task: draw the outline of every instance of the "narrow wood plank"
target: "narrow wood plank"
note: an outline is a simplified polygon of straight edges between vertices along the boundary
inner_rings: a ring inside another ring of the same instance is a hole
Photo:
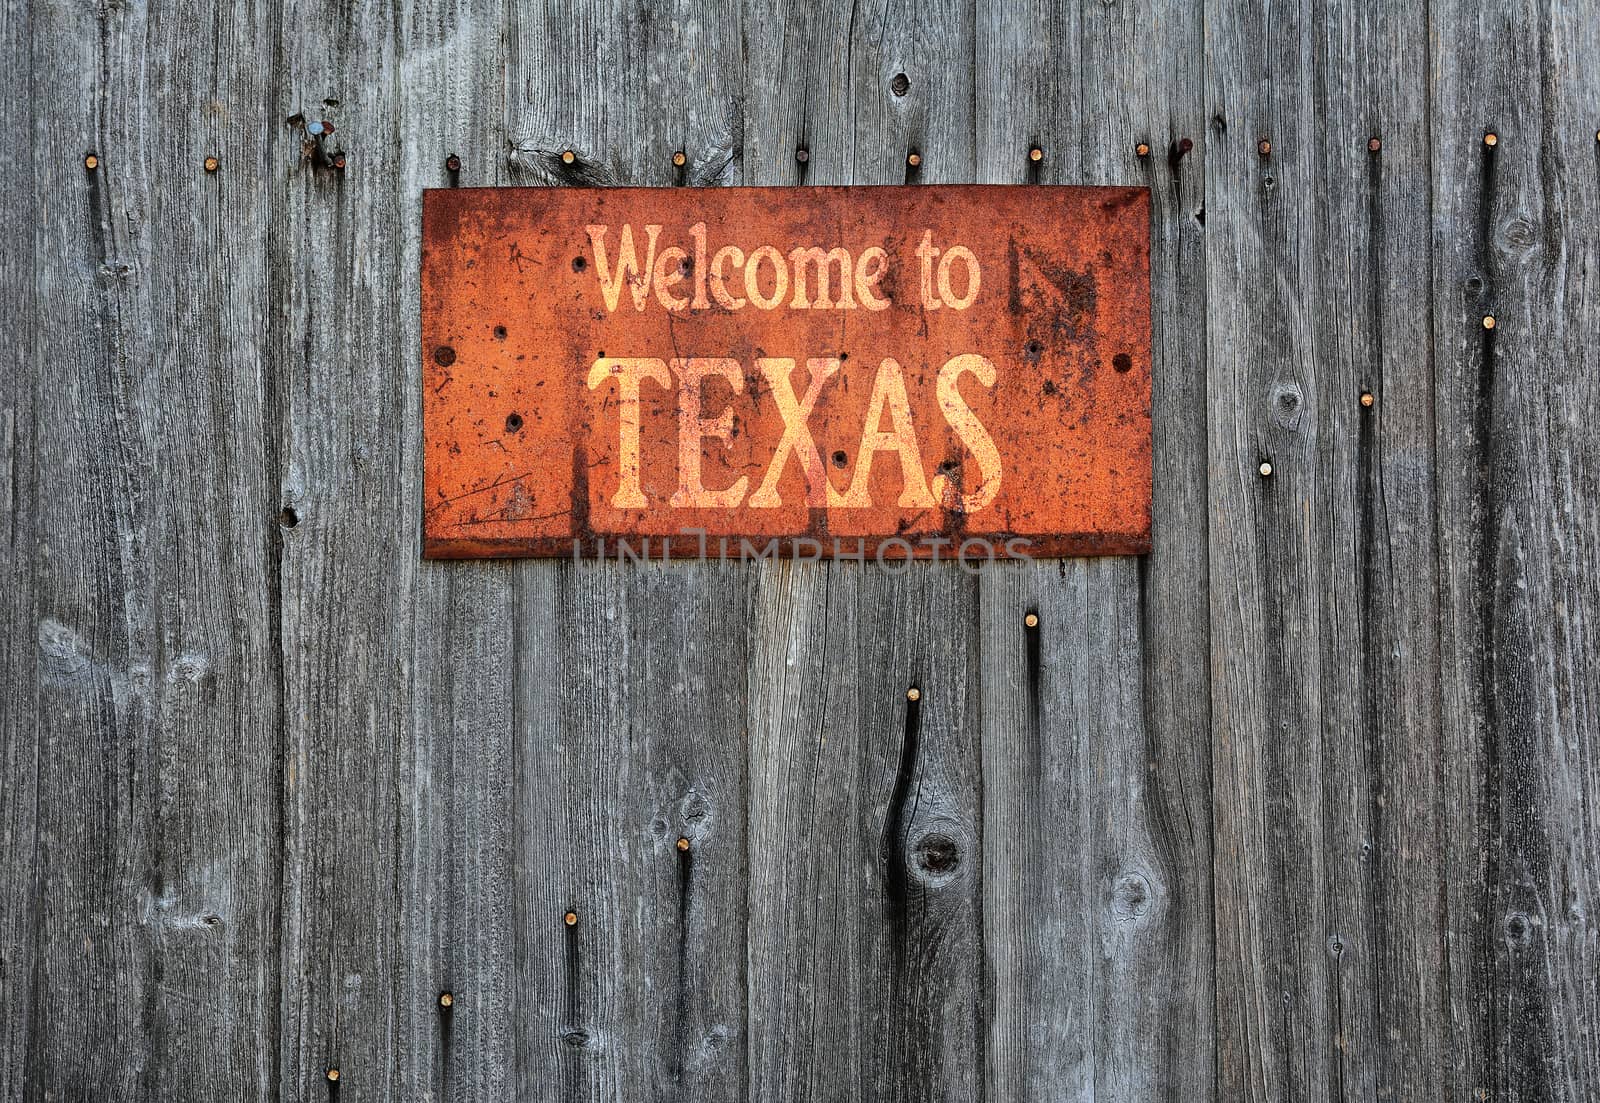
[[[1095,1096],[1131,1100],[1201,1101],[1216,1096],[1210,715],[1211,674],[1207,513],[1207,352],[1204,340],[1209,295],[1205,232],[1205,27],[1200,7],[1150,0],[1142,3],[1088,6],[1083,13],[1081,151],[1084,183],[1141,182],[1151,187],[1153,549],[1143,561],[1099,564],[1089,576],[1089,646],[1109,712],[1096,745],[1097,780],[1118,778],[1094,843],[1101,953],[1094,998],[1100,1011]],[[1136,680],[1137,697],[1124,687]]]
[[[0,1018],[0,1098],[22,1098],[28,1069],[29,1026],[35,1015],[39,852],[39,714],[34,587],[39,485],[35,458],[36,396],[39,383],[36,262],[40,223],[35,202],[38,191],[32,114],[17,107],[32,95],[32,18],[29,8],[10,4],[0,11],[0,94],[13,109],[0,116],[1,140],[13,153],[15,170],[0,180],[0,237],[9,244],[0,254],[0,315],[14,350],[11,370],[0,374],[0,682],[8,705],[0,710],[0,781],[6,796],[0,808],[0,877],[12,889],[0,896],[0,990],[7,993],[8,1014]]]
[[[1268,174],[1284,145],[1307,144],[1319,265],[1315,376],[1305,393],[1279,384],[1269,416],[1281,431],[1309,417],[1318,435],[1318,555],[1322,561],[1322,837],[1327,884],[1326,923],[1332,1041],[1337,1062],[1327,1094],[1347,1099],[1421,1099],[1438,1094],[1438,1070],[1445,1060],[1440,755],[1432,392],[1428,321],[1431,289],[1412,277],[1429,246],[1429,161],[1426,73],[1411,60],[1426,53],[1427,29],[1421,11],[1344,3],[1325,9],[1309,32],[1319,79],[1312,87],[1316,124],[1310,132],[1269,134]]]
[[[139,1067],[150,1060],[153,1040],[141,1012],[155,986],[153,938],[118,903],[146,892],[155,781],[136,767],[148,761],[149,697],[135,691],[129,674],[151,651],[149,562],[136,542],[144,533],[137,503],[147,489],[133,366],[150,348],[137,320],[148,283],[115,278],[119,267],[144,258],[122,212],[145,201],[138,165],[106,110],[97,57],[102,30],[90,12],[33,10],[35,54],[30,101],[56,104],[51,127],[35,127],[35,334],[50,334],[52,371],[49,390],[37,379],[33,437],[33,604],[23,638],[34,653],[28,697],[32,705],[35,839],[30,882],[34,944],[26,1047],[17,1082],[24,1096],[51,1093],[140,1097]],[[113,148],[123,163],[86,173],[84,153]]]
[[[51,335],[34,391],[28,555],[34,588],[26,640],[38,681],[29,680],[37,784],[24,813],[38,820],[31,876],[36,954],[24,1004],[33,1010],[17,1083],[28,1097],[167,1098],[214,1076],[243,1098],[270,1097],[276,1010],[277,802],[255,796],[274,791],[279,710],[273,592],[277,513],[261,335],[266,309],[264,256],[234,228],[265,220],[264,139],[253,123],[267,102],[267,73],[255,43],[263,7],[239,5],[32,11],[33,85],[27,104],[52,105],[35,122],[35,336]],[[234,174],[206,174],[202,157],[214,152],[234,158]]]
[[[404,32],[398,9],[365,7],[337,13],[317,0],[284,3],[271,148],[275,361],[283,409],[283,503],[297,523],[285,529],[281,571],[286,743],[281,1090],[294,1098],[389,1099],[408,1094],[408,1069],[399,1048],[400,1024],[410,1019],[404,976],[413,948],[404,919],[412,858],[417,688],[412,643],[425,629],[417,623],[416,469],[400,431],[412,421],[415,313],[406,309],[406,227],[420,181],[407,178],[400,81],[369,79],[400,64],[393,50]],[[332,134],[313,132],[322,119],[334,124]]]
[[[519,567],[517,665],[519,905],[528,934],[518,949],[519,1020],[529,1038],[518,1054],[518,1076],[525,1088],[558,1083],[563,1098],[742,1098],[745,1088],[745,738],[742,711],[750,572],[735,565],[612,562],[584,564],[546,563]],[[736,8],[714,13],[686,4],[626,6],[602,19],[588,4],[553,10],[543,19],[514,19],[507,117],[515,179],[540,184],[712,185],[738,182],[742,144],[742,49]],[[559,156],[568,148],[577,156],[570,167]]]
[[[1205,524],[1204,267],[1201,149],[1169,157],[1203,126],[1198,14],[1161,5],[1064,7],[1042,3],[986,8],[978,35],[980,178],[1003,183],[1149,183],[1153,201],[1155,548],[1146,563],[1043,562],[989,573],[983,583],[986,877],[985,920],[996,1007],[990,1038],[990,1094],[1002,1098],[1050,1099],[1096,1094],[1118,1099],[1205,1098],[1213,1091],[1208,713],[1193,703],[1208,699]],[[1095,73],[1094,80],[1063,80],[1062,72]],[[1152,68],[1172,77],[1152,82]]]
[[[1448,983],[1452,1090],[1463,1098],[1577,1100],[1592,1093],[1600,1050],[1600,1007],[1591,903],[1596,894],[1597,778],[1592,744],[1595,646],[1584,626],[1595,601],[1594,510],[1598,448],[1585,411],[1593,388],[1599,89],[1591,67],[1576,63],[1597,46],[1592,16],[1524,3],[1487,11],[1448,3],[1433,9],[1434,271],[1439,528],[1442,600],[1444,825],[1448,848]]]
[[[514,1082],[519,1092],[570,1101],[625,1098],[648,1087],[640,1067],[645,1055],[632,1013],[638,971],[629,901],[641,835],[618,821],[618,802],[635,778],[628,700],[626,574],[615,565],[540,562],[516,565],[513,723],[515,890]],[[503,123],[509,148],[506,164],[514,184],[616,183],[620,174],[602,159],[632,147],[632,112],[613,105],[637,103],[638,70],[627,64],[627,37],[620,4],[611,9],[576,0],[534,9],[508,7],[506,93]],[[560,157],[569,148],[578,158],[570,173]]]
[[[1327,751],[1323,649],[1329,613],[1321,598],[1328,581],[1325,463],[1333,445],[1332,411],[1324,405],[1325,351],[1318,343],[1323,263],[1315,197],[1321,189],[1312,44],[1316,17],[1306,3],[1258,10],[1224,2],[1206,4],[1207,104],[1212,113],[1206,162],[1213,779],[1217,961],[1218,1096],[1229,1099],[1329,1098],[1337,1093],[1336,1001],[1328,958]],[[1258,151],[1263,138],[1272,142],[1269,158]]]
[[[490,1099],[515,1098],[515,883],[513,731],[514,564],[493,562],[453,563],[415,562],[406,565],[415,578],[409,659],[414,694],[404,730],[414,768],[401,779],[407,875],[395,1001],[401,1095],[407,1098]],[[402,247],[396,260],[402,316],[417,318],[421,188],[509,183],[504,134],[505,12],[499,0],[434,0],[401,6],[396,52],[406,59],[400,105],[400,169],[394,188]],[[421,516],[421,483],[410,442],[420,439],[417,363],[431,351],[414,346],[415,325],[403,329],[405,354],[398,367],[404,392],[403,475],[395,508],[407,519]],[[408,526],[405,553],[415,553]],[[483,317],[485,330],[504,320]]]
[[[923,564],[890,572],[872,563],[777,564],[762,568],[750,670],[750,883],[751,1099],[858,1098],[922,1100],[979,1098],[983,1092],[980,803],[977,736],[976,579],[950,564]],[[829,6],[747,4],[744,18],[750,73],[748,172],[754,183],[934,183],[973,179],[972,5],[950,2],[907,11],[884,4]],[[781,74],[775,85],[756,80],[758,71]]]

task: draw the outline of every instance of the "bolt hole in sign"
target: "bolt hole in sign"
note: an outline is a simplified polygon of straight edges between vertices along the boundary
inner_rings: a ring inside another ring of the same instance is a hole
[[[427,190],[423,197],[422,328],[425,554],[432,557],[612,555],[621,547],[655,556],[949,557],[976,541],[989,557],[1137,554],[1149,550],[1151,488],[1149,194],[1144,188],[922,186],[593,190],[524,188]]]

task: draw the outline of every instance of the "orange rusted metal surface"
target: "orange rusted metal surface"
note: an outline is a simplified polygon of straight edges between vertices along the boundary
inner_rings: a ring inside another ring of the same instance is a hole
[[[424,193],[422,293],[425,555],[436,557],[611,555],[623,544],[654,557],[761,553],[884,558],[952,556],[965,542],[995,557],[1144,553],[1149,547],[1151,499],[1149,197],[1145,188],[917,186],[753,189],[448,189]]]

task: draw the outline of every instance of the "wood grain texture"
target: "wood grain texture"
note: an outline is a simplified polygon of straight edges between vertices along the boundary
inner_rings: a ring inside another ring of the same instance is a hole
[[[1587,1099],[1600,1077],[1593,611],[1600,448],[1590,424],[1600,218],[1600,31],[1582,6],[1170,3],[593,0],[417,0],[355,7],[314,0],[10,6],[0,17],[10,172],[0,183],[0,306],[14,356],[0,380],[0,824],[0,1098],[586,1100]],[[956,565],[421,562],[416,279],[421,188],[457,185],[963,183],[1148,183],[1152,189],[1156,547],[1146,560],[1036,562],[968,573]]]
[[[0,1017],[0,1099],[21,1098],[29,1068],[30,1026],[36,1018],[39,895],[38,872],[39,691],[36,663],[33,588],[38,482],[34,454],[38,375],[37,282],[38,231],[32,117],[13,110],[0,117],[5,142],[18,163],[0,187],[0,239],[8,243],[0,257],[0,315],[14,351],[12,371],[0,372],[0,599],[0,779],[5,795],[0,804],[0,876],[11,889],[0,895],[0,987],[8,1013]],[[8,6],[0,14],[0,92],[10,105],[32,95],[32,13],[22,6]]]
[[[1202,199],[1201,150],[1169,160],[1177,141],[1200,131],[1203,99],[1199,14],[1167,20],[1158,39],[1147,36],[1156,12],[1146,5],[1066,6],[1048,3],[986,7],[979,16],[979,172],[988,183],[1144,183],[1153,188],[1152,275],[1156,519],[1154,552],[1145,563],[1044,562],[992,572],[982,581],[986,941],[995,978],[989,1073],[992,1098],[1205,1099],[1213,1093],[1209,762],[1207,725],[1204,346],[1185,336],[1204,331],[1205,273],[1201,226],[1193,216]],[[1152,48],[1168,81],[1149,80]],[[1160,630],[1162,646],[1141,643],[1142,633]],[[1032,610],[1040,623],[1029,631],[1023,618]]]
[[[1577,1100],[1593,1095],[1600,1035],[1593,900],[1596,894],[1595,646],[1585,627],[1595,599],[1596,439],[1585,411],[1593,386],[1599,90],[1591,68],[1571,64],[1597,45],[1592,15],[1541,5],[1506,5],[1488,11],[1448,3],[1434,14],[1438,48],[1430,90],[1435,109],[1433,278],[1443,659],[1442,666],[1449,989],[1455,1093],[1504,1100]]]
[[[981,939],[981,845],[977,755],[976,579],[950,564],[890,573],[873,566],[838,562],[763,567],[749,681],[751,1098],[977,1099],[983,1091],[984,968]],[[747,120],[747,183],[893,184],[973,179],[972,5],[948,2],[910,10],[879,3],[832,7],[764,2],[746,7],[745,34],[757,57],[781,58],[782,82],[752,82]],[[811,1038],[798,1061],[792,1039]],[[841,327],[840,348],[849,352],[849,331]]]
[[[517,1082],[526,1094],[559,1084],[560,1098],[736,1099],[744,1095],[747,1036],[744,937],[746,898],[744,685],[751,573],[735,566],[620,563],[611,563],[529,563],[518,567],[517,753],[530,785],[518,805],[524,824],[517,834],[524,938],[520,967],[533,982],[522,988]],[[621,5],[599,20],[589,5],[551,9],[541,20],[514,13],[507,112],[513,178],[556,187],[601,183],[664,186],[739,182],[742,57],[737,9],[720,13],[686,3]],[[610,110],[612,96],[629,97],[635,110]],[[559,155],[570,148],[579,160],[567,167]],[[572,927],[560,921],[569,908],[578,916]]]
[[[33,820],[31,975],[7,978],[7,995],[28,1010],[25,1051],[7,1050],[7,1086],[28,1097],[171,1097],[197,1077],[218,1078],[236,1098],[269,1098],[275,1089],[278,832],[275,477],[262,442],[274,416],[261,335],[267,308],[265,257],[234,227],[266,225],[266,141],[258,125],[271,97],[266,60],[241,42],[267,18],[263,6],[243,3],[145,8],[30,7],[32,89],[10,112],[32,117],[32,332],[37,358],[25,376],[32,393],[23,414],[29,479],[21,525],[31,607],[11,640],[33,671],[24,688],[33,735],[6,746],[33,757],[19,812]],[[204,173],[202,157],[218,148],[232,151],[229,175]]]

